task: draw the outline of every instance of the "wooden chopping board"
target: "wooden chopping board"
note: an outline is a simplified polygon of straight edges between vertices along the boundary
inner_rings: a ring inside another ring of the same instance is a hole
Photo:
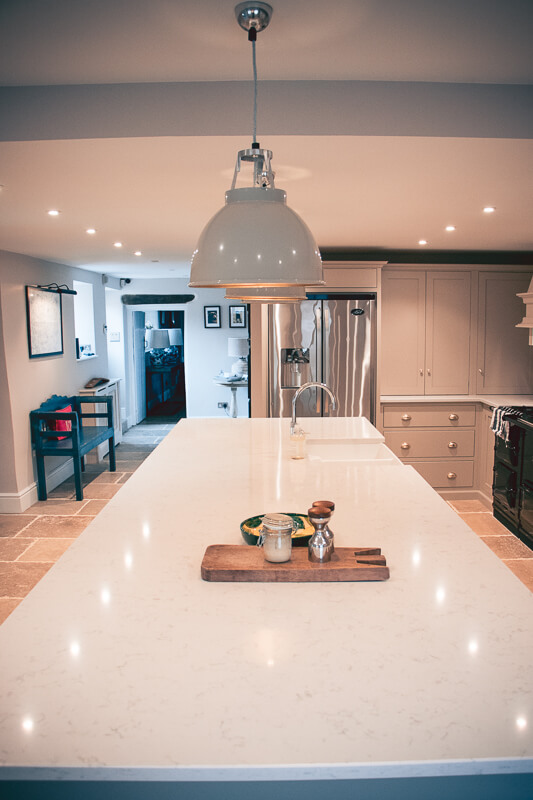
[[[372,548],[336,547],[330,562],[324,563],[313,563],[308,560],[307,548],[293,548],[290,562],[274,563],[265,561],[262,548],[245,545],[211,545],[206,549],[201,566],[201,577],[207,581],[230,582],[302,582],[379,581],[388,580],[390,573],[380,548]]]

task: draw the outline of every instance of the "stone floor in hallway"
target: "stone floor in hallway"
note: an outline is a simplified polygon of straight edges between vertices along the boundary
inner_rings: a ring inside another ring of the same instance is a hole
[[[83,501],[76,501],[73,476],[48,493],[48,501],[37,502],[21,514],[0,514],[0,624],[9,615],[96,516],[176,424],[171,422],[159,423],[152,420],[148,423],[142,423],[129,429],[116,449],[116,472],[110,472],[107,458],[99,464],[87,464],[83,477]]]
[[[174,426],[173,422],[161,423],[150,421],[131,428],[124,436],[116,451],[116,473],[109,473],[107,460],[100,464],[87,464],[83,479],[84,499],[79,502],[75,500],[74,482],[72,477],[50,492],[48,501],[36,503],[21,514],[0,514],[0,624],[9,615],[103,508]],[[492,516],[491,512],[477,500],[448,501],[450,506],[525,585],[533,592],[533,551],[512,534]]]

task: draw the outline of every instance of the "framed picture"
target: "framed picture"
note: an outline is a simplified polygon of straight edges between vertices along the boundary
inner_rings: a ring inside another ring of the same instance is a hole
[[[230,328],[246,328],[246,305],[240,305],[238,306],[229,306],[229,324]]]
[[[33,358],[63,354],[62,307],[62,296],[57,291],[26,286],[26,302],[29,357]]]
[[[204,306],[204,328],[220,328],[221,326],[220,306]]]

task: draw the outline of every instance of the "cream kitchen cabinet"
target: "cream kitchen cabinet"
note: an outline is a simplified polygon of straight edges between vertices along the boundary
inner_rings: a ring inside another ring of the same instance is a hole
[[[420,395],[469,394],[471,273],[467,271],[423,271],[391,269],[382,273],[381,358],[381,394],[386,395]]]
[[[471,489],[474,485],[474,465],[476,441],[476,404],[472,403],[428,403],[384,404],[383,409],[383,429],[386,444],[404,463],[412,465],[434,488],[440,490]]]
[[[532,276],[528,273],[520,273],[480,272],[479,279],[478,338],[477,353],[477,384],[476,389],[478,394],[530,394],[533,390],[533,348],[529,346],[527,329],[514,327],[523,319],[523,301],[517,297],[518,293],[527,291]]]

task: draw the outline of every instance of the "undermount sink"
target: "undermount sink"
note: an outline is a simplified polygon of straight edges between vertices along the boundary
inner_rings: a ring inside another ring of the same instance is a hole
[[[363,444],[349,440],[327,439],[307,439],[307,451],[309,459],[330,462],[370,462],[394,464],[399,462],[392,452],[382,443],[373,443]]]

